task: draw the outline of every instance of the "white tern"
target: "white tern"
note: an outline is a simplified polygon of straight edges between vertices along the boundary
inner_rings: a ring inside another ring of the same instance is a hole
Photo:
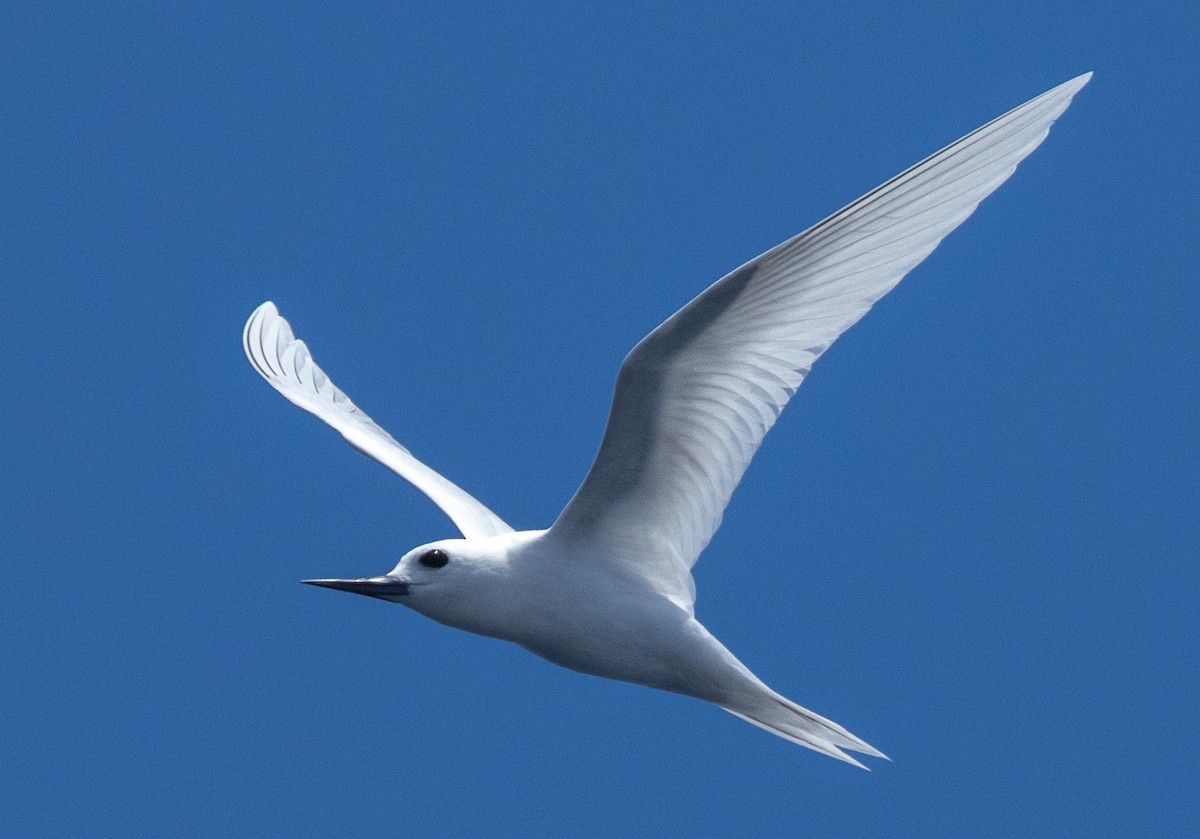
[[[752,673],[694,617],[695,591],[691,568],[719,525],[725,506],[763,438],[820,355],[975,210],[1046,137],[1051,126],[1090,77],[1090,72],[1066,82],[979,128],[886,182],[819,223],[739,267],[703,292],[641,340],[621,364],[607,426],[595,461],[581,486],[549,529],[516,532],[477,499],[416,459],[331,382],[270,301],[257,308],[244,327],[244,348],[255,369],[286,398],[338,430],[352,446],[408,479],[446,513],[465,538],[440,540],[410,550],[386,575],[356,579],[318,579],[304,582],[398,602],[446,625],[515,643],[566,668],[700,698],[794,743],[862,767],[847,751],[883,758],[883,754],[839,725],[782,697]]]

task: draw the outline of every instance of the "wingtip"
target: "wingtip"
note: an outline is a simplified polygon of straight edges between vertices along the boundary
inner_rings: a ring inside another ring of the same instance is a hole
[[[268,315],[273,316],[278,316],[278,310],[275,304],[270,300],[266,300],[254,309],[250,316],[250,321],[256,317]]]
[[[243,348],[252,365],[262,376],[278,388],[280,377],[284,375],[278,363],[279,356],[294,340],[290,325],[279,313],[274,303],[268,300],[256,307],[247,320],[243,330]]]
[[[243,331],[243,343],[248,345],[249,338],[256,325],[269,318],[278,317],[278,311],[273,302],[268,299],[256,307],[250,314],[245,323]]]
[[[1073,91],[1077,91],[1090,82],[1094,71],[1087,71],[1065,82],[1061,87],[1069,87]]]

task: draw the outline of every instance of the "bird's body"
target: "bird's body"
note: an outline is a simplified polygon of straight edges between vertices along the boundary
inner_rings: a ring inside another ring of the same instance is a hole
[[[569,561],[561,561],[560,554],[571,549],[559,545],[544,531],[526,531],[489,537],[469,546],[462,540],[446,540],[421,549],[439,547],[458,559],[476,553],[481,557],[478,584],[422,604],[423,597],[411,600],[413,608],[440,622],[483,635],[513,642],[545,659],[569,669],[690,695],[720,704],[731,699],[733,686],[745,680],[726,672],[727,661],[736,661],[689,612],[674,604],[634,576],[614,571],[615,565],[572,553]]]
[[[244,347],[255,368],[287,398],[336,428],[351,444],[414,483],[447,513],[466,537],[430,543],[409,551],[389,574],[371,578],[306,581],[397,602],[449,626],[508,641],[566,668],[700,698],[793,742],[860,766],[846,751],[882,757],[881,753],[836,724],[787,700],[760,681],[695,618],[692,567],[721,521],[721,514],[757,447],[816,359],[990,194],[1044,138],[1053,122],[1088,79],[1088,74],[1056,87],[955,142],[814,226],[731,272],[654,330],[630,353],[621,367],[608,424],[593,468],[569,504],[549,529],[516,532],[492,511],[411,455],[331,383],[270,302],[259,307],[245,326]]]
[[[846,760],[838,746],[877,756],[883,755],[834,723],[791,703],[765,685],[695,618],[691,611],[676,604],[639,576],[625,571],[627,556],[603,556],[604,548],[594,545],[589,551],[559,540],[552,531],[520,531],[473,539],[447,539],[421,546],[403,558],[388,576],[409,581],[408,591],[394,599],[447,626],[516,644],[553,663],[582,673],[634,683],[708,701],[784,737]],[[445,553],[457,566],[453,578],[422,568],[420,558],[435,550]]]
[[[684,693],[669,663],[703,644],[706,635],[694,617],[629,575],[614,574],[607,565],[574,556],[564,563],[547,531],[521,531],[473,540],[444,540],[421,547],[418,551],[443,550],[462,570],[453,585],[417,586],[404,596],[406,605],[437,621],[466,631],[515,643],[552,662],[571,669]],[[401,572],[409,579],[420,569],[406,569]]]

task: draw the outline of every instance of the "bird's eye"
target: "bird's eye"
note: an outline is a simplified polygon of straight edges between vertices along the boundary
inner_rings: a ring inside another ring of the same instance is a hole
[[[449,561],[449,557],[444,551],[437,549],[433,549],[422,554],[418,560],[421,565],[430,568],[441,568],[447,565]]]

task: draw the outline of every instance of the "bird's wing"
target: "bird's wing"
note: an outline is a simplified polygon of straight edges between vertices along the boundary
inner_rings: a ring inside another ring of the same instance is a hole
[[[593,554],[607,557],[648,580],[680,606],[690,609],[695,594],[690,569],[720,523],[724,508],[760,443],[817,358],[975,209],[1045,139],[1050,127],[1090,77],[1089,73],[1060,85],[974,131],[907,170],[802,233],[782,243],[722,278],[649,334],[629,353],[619,372],[610,416],[596,460],[580,488],[552,527],[551,536],[594,545]]]
[[[243,334],[244,349],[254,368],[289,401],[314,415],[341,433],[351,446],[383,464],[413,484],[434,502],[468,538],[491,536],[513,530],[489,509],[462,489],[422,463],[363,412],[338,388],[316,364],[303,341],[295,339],[289,324],[279,313],[274,304],[268,301],[259,306],[248,319]]]

